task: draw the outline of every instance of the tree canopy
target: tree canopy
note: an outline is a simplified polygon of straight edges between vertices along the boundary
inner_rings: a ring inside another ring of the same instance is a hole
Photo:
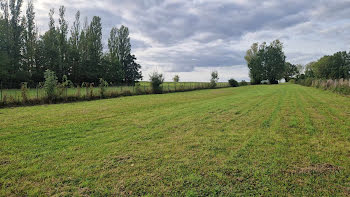
[[[1,12],[0,13],[0,80],[4,87],[12,88],[19,87],[22,82],[27,82],[31,86],[35,86],[40,82],[44,81],[44,72],[48,69],[56,73],[59,81],[65,76],[78,86],[81,82],[98,83],[101,77],[102,78],[114,84],[125,83],[129,84],[142,79],[141,67],[136,61],[136,57],[131,52],[131,47],[129,34],[129,30],[126,26],[116,27],[112,28],[108,42],[108,50],[104,50],[104,45],[102,39],[102,19],[98,16],[94,16],[89,22],[87,18],[82,26],[79,11],[75,14],[75,20],[70,28],[66,19],[66,8],[62,5],[58,11],[58,21],[55,21],[55,9],[49,10],[49,17],[48,30],[41,35],[38,34],[35,17],[33,0],[29,0],[24,14],[21,13],[22,9],[23,0],[0,1]]]
[[[278,83],[278,80],[282,79],[285,75],[286,66],[285,59],[286,58],[283,51],[283,45],[278,39],[267,45],[264,41],[262,44],[254,43],[251,47],[246,53],[245,59],[246,59],[248,66],[250,72],[249,73],[251,80],[252,84],[260,84],[262,80],[267,80],[273,84]]]

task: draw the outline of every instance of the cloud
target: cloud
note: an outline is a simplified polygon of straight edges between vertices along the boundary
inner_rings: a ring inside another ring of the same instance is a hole
[[[313,1],[297,0],[247,0],[143,0],[134,1],[124,0],[102,0],[98,1],[86,0],[68,0],[54,1],[36,0],[37,21],[42,32],[47,29],[49,7],[53,7],[57,10],[60,5],[67,6],[67,18],[72,25],[75,13],[79,8],[83,18],[87,17],[91,19],[93,15],[101,16],[104,29],[104,41],[106,42],[110,29],[114,26],[127,25],[130,30],[133,50],[143,68],[143,73],[149,73],[155,70],[163,71],[168,81],[174,73],[181,73],[183,80],[190,81],[194,78],[201,81],[208,80],[209,72],[216,69],[223,72],[223,80],[228,78],[228,74],[239,79],[249,80],[248,71],[245,65],[244,56],[245,52],[253,42],[271,41],[278,38],[284,43],[287,60],[296,63],[306,63],[314,60],[326,54],[330,54],[340,50],[347,50],[350,43],[349,24],[350,4],[349,0],[317,0]]]

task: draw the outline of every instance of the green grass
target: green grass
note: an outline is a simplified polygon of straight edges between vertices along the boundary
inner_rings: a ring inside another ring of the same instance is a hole
[[[313,88],[287,84],[287,85],[267,85],[207,90],[159,95],[147,95],[76,103],[0,109],[0,196],[37,196],[94,195],[92,196],[113,195],[119,196],[138,195],[156,196],[160,195],[201,196],[214,195],[313,196],[345,196],[350,194],[350,98]]]
[[[173,91],[181,89],[192,89],[195,87],[205,87],[209,86],[209,82],[180,82],[176,83],[172,82],[165,82],[160,86],[166,91]],[[1,91],[0,89],[0,102],[5,95],[8,100],[10,97],[15,101],[22,101],[22,93],[20,89],[4,89]],[[28,88],[28,99],[36,99],[45,98],[46,96],[45,90],[42,88]],[[127,91],[132,92],[132,93],[136,91],[133,86],[111,86],[106,88],[106,92],[112,92],[121,94]],[[79,88],[68,88],[65,90],[63,90],[63,96],[76,96],[78,91],[80,91],[80,95],[83,96],[87,95],[87,91],[85,87]],[[150,82],[143,81],[139,83],[141,84],[140,89],[146,92],[151,91],[151,87]],[[100,95],[100,87],[93,87],[93,95]],[[217,83],[217,87],[224,87],[228,86],[228,83],[224,82]]]

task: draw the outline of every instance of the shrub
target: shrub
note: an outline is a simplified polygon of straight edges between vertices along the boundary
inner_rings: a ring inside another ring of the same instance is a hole
[[[242,80],[239,84],[239,86],[247,86],[249,84],[244,80]]]
[[[72,81],[68,80],[67,76],[65,75],[63,75],[62,82],[63,83],[58,84],[58,94],[59,96],[64,97],[64,96],[67,97],[67,89],[71,87],[73,87],[73,85]],[[64,93],[66,90],[66,95],[64,95]]]
[[[219,81],[218,72],[217,71],[213,71],[211,74],[210,87],[211,88],[215,88],[217,85],[218,79]]]
[[[150,76],[150,80],[153,94],[154,93],[162,93],[162,89],[160,85],[164,82],[164,78],[163,75],[157,72],[153,72]]]
[[[23,82],[21,85],[21,91],[22,101],[23,103],[27,103],[28,101],[28,93],[27,82]]]
[[[180,80],[180,79],[179,75],[175,75],[173,79],[174,82],[179,82]]]
[[[94,92],[93,91],[94,87],[94,83],[90,83],[89,92],[88,91],[88,96],[90,99],[94,97]]]
[[[288,83],[296,84],[294,83],[296,83],[295,79],[290,79]]]
[[[82,83],[82,87],[85,87],[86,91],[85,99],[86,98],[87,98],[91,99],[93,96],[93,91],[94,83],[84,82]]]
[[[238,87],[239,86],[238,82],[234,79],[232,78],[228,80],[228,82],[231,87]]]
[[[108,87],[108,82],[104,80],[101,78],[100,79],[99,85],[100,91],[100,97],[103,98],[105,97],[106,88]]]
[[[7,99],[8,101],[7,96],[7,94],[4,94],[2,100],[2,102],[4,105],[7,104]]]
[[[44,74],[45,81],[44,84],[44,89],[48,99],[51,100],[55,99],[56,95],[57,82],[57,78],[54,72],[50,70],[46,70]]]

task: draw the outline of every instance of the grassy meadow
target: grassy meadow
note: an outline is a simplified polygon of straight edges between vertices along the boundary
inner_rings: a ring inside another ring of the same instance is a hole
[[[85,102],[0,109],[0,196],[103,196],[107,195],[122,196],[158,196],[162,195],[195,196],[222,195],[226,196],[249,195],[278,196],[282,195],[301,196],[350,196],[350,98],[319,89],[291,84],[282,85],[266,85],[204,90],[157,95],[145,95]]]

